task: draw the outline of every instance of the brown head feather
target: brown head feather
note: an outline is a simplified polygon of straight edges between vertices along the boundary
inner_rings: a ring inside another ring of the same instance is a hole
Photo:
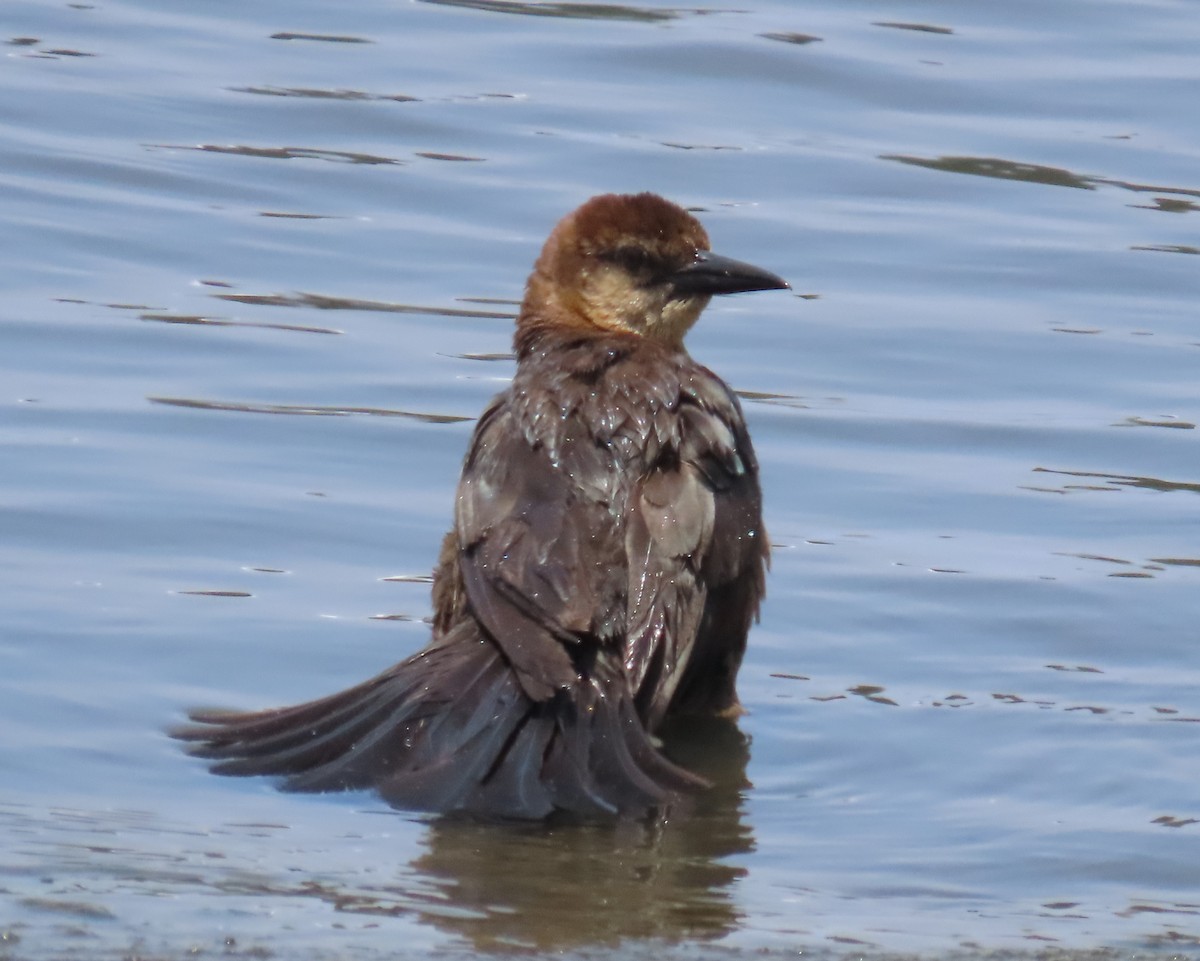
[[[702,225],[685,210],[653,193],[596,196],[560,221],[547,240],[530,276],[518,324],[518,347],[536,338],[539,331],[546,328],[576,328],[581,332],[630,333],[678,345],[708,302],[708,295],[678,296],[671,283],[670,277],[695,261],[698,252],[709,250],[709,239]]]

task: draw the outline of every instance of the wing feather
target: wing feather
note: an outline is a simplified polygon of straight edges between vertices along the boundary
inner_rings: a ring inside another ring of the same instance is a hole
[[[557,690],[571,686],[579,674],[573,657],[585,656],[580,643],[610,643],[624,586],[615,582],[624,565],[614,516],[603,501],[583,495],[578,477],[612,473],[595,441],[585,438],[565,451],[556,465],[547,449],[526,443],[509,410],[496,410],[477,431],[459,489],[456,519],[460,569],[469,607],[516,671],[524,692],[537,703],[549,700]]]
[[[703,377],[695,379],[676,416],[679,424],[678,461],[648,475],[638,486],[629,508],[625,539],[629,558],[629,625],[624,658],[640,712],[652,731],[668,713],[682,710],[712,712],[736,710],[735,676],[744,651],[746,635],[763,593],[766,544],[761,522],[761,502],[755,459],[737,400],[721,383]]]

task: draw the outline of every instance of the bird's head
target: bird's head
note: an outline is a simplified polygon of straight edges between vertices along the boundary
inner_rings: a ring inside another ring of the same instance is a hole
[[[790,287],[783,279],[760,268],[711,253],[708,235],[698,220],[680,207],[650,192],[633,195],[603,195],[594,197],[560,221],[547,240],[528,283],[519,326],[564,326],[635,334],[678,346],[713,295]]]

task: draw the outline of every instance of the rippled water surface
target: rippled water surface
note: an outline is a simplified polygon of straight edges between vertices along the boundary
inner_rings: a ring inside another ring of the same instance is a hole
[[[0,20],[0,445],[0,958],[241,956],[307,959],[530,951],[593,957],[738,958],[799,951],[865,954],[1114,949],[1200,957],[1200,328],[1200,126],[1195,122],[1200,12],[1191,0],[791,2],[591,4],[478,0],[4,2]],[[289,704],[363,679],[424,644],[430,571],[473,417],[511,374],[510,323],[532,257],[555,219],[594,192],[653,189],[699,211],[720,251],[784,274],[797,290],[715,302],[691,339],[692,352],[740,389],[761,459],[774,554],[768,602],[742,675],[746,745],[719,729],[681,745],[722,784],[692,814],[649,827],[505,829],[396,814],[369,795],[297,796],[208,774],[162,733],[188,706]]]

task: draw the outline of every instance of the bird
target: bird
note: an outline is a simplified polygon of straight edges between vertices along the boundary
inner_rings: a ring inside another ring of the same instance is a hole
[[[714,295],[791,289],[776,273],[713,253],[706,230],[691,213],[654,193],[595,195],[553,228],[533,267],[515,326],[515,376],[478,419],[465,456],[451,525],[434,570],[432,636],[427,647],[362,684],[306,704],[258,711],[193,710],[188,724],[170,732],[220,775],[274,775],[288,792],[373,789],[394,808],[488,820],[623,819],[660,811],[709,785],[706,780],[666,758],[656,734],[667,720],[742,714],[735,681],[764,592],[770,550],[763,524],[759,468],[738,398],[729,386],[688,354],[683,339]]]

